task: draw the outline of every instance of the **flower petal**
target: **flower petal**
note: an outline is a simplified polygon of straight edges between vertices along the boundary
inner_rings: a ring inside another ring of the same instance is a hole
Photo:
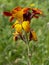
[[[23,29],[27,32],[31,31],[30,30],[30,25],[29,21],[23,21],[22,24]]]
[[[20,11],[22,8],[20,6],[13,9],[14,10]]]
[[[30,40],[32,40],[37,41],[37,37],[35,31],[30,31]]]
[[[18,20],[19,21],[23,21],[23,11],[18,11],[16,12],[15,12],[12,16]]]
[[[13,23],[12,28],[16,27],[14,26],[20,23],[19,22],[17,19],[14,24]]]
[[[12,12],[14,14],[18,12],[19,10],[20,12],[22,8],[21,7],[17,7],[13,9]]]
[[[21,33],[22,29],[22,27],[18,20],[16,20],[16,22],[12,25],[12,29],[13,28],[19,33]]]
[[[21,33],[22,29],[22,28],[21,24],[16,24],[15,26],[15,30],[19,33]]]
[[[29,8],[23,8],[22,11],[23,9],[23,14],[25,14],[31,9]]]
[[[39,16],[35,15],[32,17],[39,18]]]
[[[3,12],[3,15],[8,16],[12,16],[12,13],[8,12]]]
[[[18,40],[19,33],[16,31],[13,33],[14,37],[13,38],[15,41]]]
[[[42,11],[37,8],[34,8],[32,9],[33,13],[38,14],[42,14]]]
[[[9,19],[11,23],[14,18],[14,17],[11,16]]]

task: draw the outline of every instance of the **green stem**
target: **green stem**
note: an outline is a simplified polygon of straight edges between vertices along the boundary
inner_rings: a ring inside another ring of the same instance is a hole
[[[29,46],[29,42],[27,32],[26,34],[26,38],[27,42],[26,40],[27,48],[27,50],[28,54],[27,52],[28,60],[28,64],[26,65],[31,65],[30,54],[31,56]]]
[[[30,55],[29,44],[27,48],[28,50],[28,65],[31,65]]]

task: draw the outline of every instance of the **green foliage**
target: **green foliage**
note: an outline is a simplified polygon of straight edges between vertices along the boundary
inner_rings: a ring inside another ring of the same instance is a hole
[[[11,9],[17,6],[28,7],[30,7],[30,4],[34,3],[36,5],[34,7],[41,9],[43,12],[43,14],[46,16],[41,17],[38,19],[32,19],[31,23],[31,27],[35,30],[37,34],[38,40],[37,42],[31,41],[30,44],[30,51],[32,54],[31,60],[32,64],[33,65],[49,65],[49,26],[47,24],[49,21],[49,0],[24,0],[26,1],[22,0],[0,0],[0,65],[27,65],[27,55],[26,57],[27,53],[27,48],[23,41],[21,40],[19,40],[15,42],[13,39],[13,34],[12,36],[13,30],[11,28],[11,24],[6,16],[3,16],[3,11],[11,11]]]

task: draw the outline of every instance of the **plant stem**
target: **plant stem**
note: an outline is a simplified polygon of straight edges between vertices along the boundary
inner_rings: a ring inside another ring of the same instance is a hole
[[[31,65],[30,54],[31,56],[29,46],[29,42],[28,37],[26,32],[26,41],[27,39],[26,43],[27,47],[27,52],[28,60],[28,64],[26,65]]]
[[[30,54],[29,45],[29,43],[27,48],[28,50],[28,65],[31,65]]]

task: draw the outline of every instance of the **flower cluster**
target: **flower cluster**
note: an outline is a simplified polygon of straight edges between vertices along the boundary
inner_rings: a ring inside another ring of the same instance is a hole
[[[28,34],[28,36],[27,36],[30,42],[30,40],[32,40],[37,41],[37,37],[35,31],[30,28],[31,19],[34,18],[39,18],[39,15],[42,15],[42,11],[37,8],[26,8],[18,7],[14,8],[11,12],[4,12],[2,13],[6,16],[10,16],[9,20],[10,20],[11,23],[13,19],[16,19],[16,23],[15,21],[14,24],[13,23],[12,28],[16,29],[15,30],[14,34],[13,32],[14,38],[16,40],[17,40],[21,38],[24,42],[25,40],[25,36],[24,32]]]

